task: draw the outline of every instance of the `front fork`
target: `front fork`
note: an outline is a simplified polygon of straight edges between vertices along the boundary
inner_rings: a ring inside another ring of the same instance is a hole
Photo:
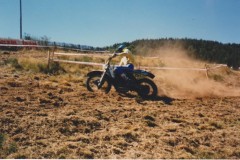
[[[97,85],[98,89],[100,89],[102,87],[104,78],[106,74],[106,69],[101,76],[101,77]]]

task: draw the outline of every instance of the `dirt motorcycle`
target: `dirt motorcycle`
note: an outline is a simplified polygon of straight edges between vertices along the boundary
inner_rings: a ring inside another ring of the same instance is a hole
[[[104,66],[103,67],[103,71],[92,71],[87,74],[88,79],[87,77],[86,85],[88,90],[92,92],[102,91],[106,93],[108,93],[111,89],[113,85],[117,92],[122,93],[126,93],[130,91],[138,92],[137,93],[138,95],[144,98],[153,98],[157,96],[158,90],[156,85],[152,80],[155,76],[151,73],[147,71],[143,70],[134,70],[131,72],[133,76],[135,86],[130,86],[118,76],[113,72],[116,68],[116,66],[114,65],[110,65],[110,63],[114,55],[110,57],[109,57]]]

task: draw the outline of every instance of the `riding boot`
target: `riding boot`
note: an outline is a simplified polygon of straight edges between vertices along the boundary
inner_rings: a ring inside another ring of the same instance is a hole
[[[122,73],[121,76],[122,78],[125,82],[127,87],[129,88],[136,89],[137,87],[136,81],[132,80],[134,79],[128,78],[130,77],[125,74],[127,73]]]

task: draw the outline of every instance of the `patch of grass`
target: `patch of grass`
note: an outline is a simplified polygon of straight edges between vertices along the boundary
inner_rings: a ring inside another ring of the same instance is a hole
[[[21,59],[19,60],[21,65],[22,66],[24,70],[35,72],[39,72],[39,70],[38,66],[39,62],[35,59],[29,58],[23,58],[25,59]]]
[[[17,155],[13,158],[18,159],[28,159],[27,156],[20,154]]]
[[[212,75],[212,77],[215,81],[222,82],[224,80],[223,76],[217,74],[213,74],[215,75]]]
[[[213,131],[217,129],[212,125],[208,124],[203,124],[199,126],[198,129],[201,130],[208,130]]]
[[[42,71],[45,71],[44,74],[45,72],[46,74],[46,69],[48,74],[49,73],[54,74],[58,74],[65,73],[66,72],[64,68],[58,63],[54,62],[55,63],[51,63],[49,67],[49,69],[48,71],[47,68],[42,68]]]
[[[213,121],[209,123],[211,124],[210,125],[216,128],[217,129],[223,129],[223,124],[221,122],[217,122]]]
[[[232,155],[238,158],[240,158],[240,149],[238,149],[238,150],[233,152]]]
[[[61,158],[62,156],[62,159],[64,155],[64,158],[67,154],[71,152],[69,148],[66,146],[65,146],[61,148],[57,151],[58,156],[59,154]]]
[[[66,159],[65,155],[61,155],[60,154],[59,159]]]
[[[0,133],[0,149],[3,148],[3,143],[4,145],[5,138],[4,134]]]
[[[42,64],[41,63],[37,64],[37,65],[39,72],[44,73],[48,73],[49,72],[48,68],[46,64]]]
[[[13,153],[16,153],[17,151],[17,144],[15,142],[11,142],[11,139],[10,141],[6,139],[6,135],[5,135],[1,133],[0,134],[0,159],[4,159],[5,158],[9,155]]]
[[[49,67],[48,69],[47,62],[43,62],[40,60],[35,59],[31,58],[23,58],[25,59],[20,59],[20,63],[23,69],[27,71],[30,71],[36,73],[43,73],[48,74],[46,73],[55,74],[65,73],[65,71],[61,66],[60,64],[56,62],[52,63],[51,62]]]
[[[19,64],[18,59],[14,58],[10,58],[6,60],[5,64],[9,64],[16,69],[20,69],[18,70],[22,69],[22,66]]]
[[[9,144],[8,151],[9,154],[17,152],[17,144],[14,142],[13,142]]]
[[[86,149],[81,149],[83,150],[78,151],[80,156],[80,158],[87,159],[94,159],[94,155],[90,150]]]
[[[93,60],[93,58],[88,56],[81,56],[83,57],[74,58],[75,61],[79,61],[88,62],[92,62]]]
[[[173,147],[178,145],[179,141],[179,139],[172,137],[173,138],[169,138],[163,139],[163,143],[164,142],[168,145]]]
[[[201,152],[197,153],[197,158],[204,159],[214,159],[215,158],[215,154],[213,152],[207,151],[203,151],[205,152]]]

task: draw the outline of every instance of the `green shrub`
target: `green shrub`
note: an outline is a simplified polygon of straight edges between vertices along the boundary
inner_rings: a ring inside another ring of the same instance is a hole
[[[6,141],[6,136],[4,134],[0,133],[0,159],[2,159],[6,158],[9,154],[16,153],[17,151],[17,144],[14,142],[7,140]]]
[[[22,69],[22,66],[19,64],[18,59],[14,58],[10,58],[6,60],[5,64],[9,64],[13,67],[17,69]]]
[[[45,66],[47,65],[43,62],[37,59],[31,58],[22,58],[18,60],[20,61],[19,62],[24,70],[33,72],[37,73],[42,71],[44,67]]]
[[[214,122],[210,122],[210,125],[216,128],[217,129],[223,129],[224,124],[221,122],[216,122],[212,121]]]
[[[84,56],[82,58],[83,63],[84,62],[89,62],[93,61],[93,58],[92,57]]]
[[[48,73],[48,68],[46,64],[39,63],[38,65],[37,63],[37,66],[39,70],[39,72],[46,73]]]
[[[3,143],[4,145],[5,138],[4,134],[1,134],[0,132],[0,149],[3,148]]]
[[[14,142],[9,144],[8,153],[9,154],[17,152],[17,144]]]
[[[53,63],[51,63],[49,67],[49,69],[47,73],[56,74],[64,73],[67,71],[63,70],[65,69],[61,67],[59,63],[55,62]]]
[[[41,63],[37,64],[37,65],[39,72],[47,74],[48,73],[52,74],[56,74],[65,73],[65,70],[61,67],[59,63],[55,62],[54,63],[50,63],[49,68],[48,68],[47,64],[43,64]]]
[[[215,74],[211,77],[214,79],[214,80],[219,82],[223,81],[224,77],[223,79],[223,76]]]
[[[20,59],[20,63],[23,69],[27,71],[35,72],[36,73],[43,73],[47,74],[48,73],[53,74],[57,74],[65,72],[65,71],[60,65],[60,64],[55,62],[51,63],[50,64],[49,68],[48,69],[48,64],[45,62],[43,62],[39,60],[31,58],[22,58],[24,59]]]

